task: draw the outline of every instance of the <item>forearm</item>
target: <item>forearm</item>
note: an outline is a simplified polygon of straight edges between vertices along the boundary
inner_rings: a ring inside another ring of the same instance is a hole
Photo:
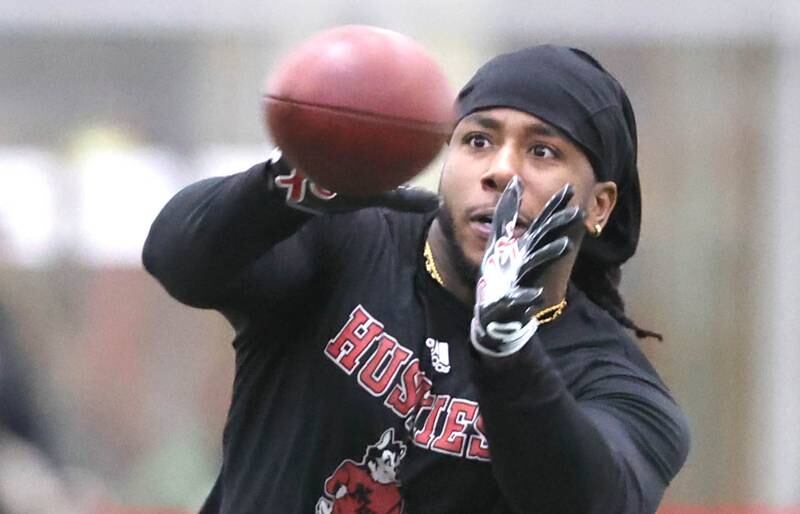
[[[506,503],[516,512],[600,513],[607,514],[621,512],[632,514],[642,512],[638,508],[632,511],[630,506],[640,504],[639,494],[632,491],[630,471],[613,449],[614,445],[595,425],[575,401],[536,338],[518,352],[507,358],[482,357],[476,366],[476,379],[494,473]]]
[[[311,216],[286,206],[281,192],[274,191],[263,168],[267,165],[262,163],[245,172],[227,177],[203,180],[186,187],[169,201],[154,221],[143,250],[144,267],[161,282],[170,294],[185,303],[200,307],[213,307],[219,300],[233,281],[268,249],[297,231]]]

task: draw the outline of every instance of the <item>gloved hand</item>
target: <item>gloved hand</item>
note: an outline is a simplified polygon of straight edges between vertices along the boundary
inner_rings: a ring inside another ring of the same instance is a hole
[[[267,161],[266,172],[271,188],[285,190],[286,204],[290,207],[316,215],[346,212],[368,207],[385,207],[400,211],[415,212],[429,212],[439,207],[439,196],[424,189],[403,186],[375,196],[365,197],[357,197],[342,195],[320,187],[289,163],[283,156],[279,148],[274,148]]]
[[[483,258],[480,277],[476,289],[476,302],[471,327],[471,340],[475,349],[482,354],[498,357],[510,355],[518,351],[533,337],[539,325],[534,312],[540,307],[543,288],[537,285],[543,283],[542,277],[551,264],[570,251],[574,244],[572,235],[582,228],[583,212],[577,207],[566,207],[573,195],[573,187],[568,184],[549,199],[541,212],[521,236],[515,237],[514,232],[517,223],[523,188],[518,178],[514,177],[503,192],[495,209],[492,224],[492,236]]]

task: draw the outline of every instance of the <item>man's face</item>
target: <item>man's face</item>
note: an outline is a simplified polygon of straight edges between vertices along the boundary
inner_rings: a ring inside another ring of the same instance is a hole
[[[469,275],[478,269],[491,232],[491,216],[501,193],[514,175],[518,176],[524,188],[520,211],[520,231],[534,219],[551,196],[569,182],[576,192],[570,204],[581,206],[589,213],[597,211],[598,194],[603,188],[596,184],[591,166],[583,151],[555,128],[534,116],[511,108],[495,108],[477,112],[467,116],[458,123],[451,138],[440,181],[440,190],[444,203],[440,221],[450,244],[457,253],[453,255],[459,267],[466,268]],[[588,216],[586,224],[593,222]]]

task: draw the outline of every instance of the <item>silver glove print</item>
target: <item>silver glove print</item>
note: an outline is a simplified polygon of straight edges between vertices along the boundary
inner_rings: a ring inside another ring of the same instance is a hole
[[[574,245],[567,232],[582,220],[582,211],[577,207],[567,207],[574,193],[572,186],[568,184],[551,197],[535,220],[527,228],[521,223],[519,213],[523,190],[521,181],[515,176],[509,183],[498,201],[492,221],[492,235],[483,258],[480,275],[476,288],[476,301],[471,328],[471,340],[476,350],[483,354],[497,357],[511,355],[523,347],[536,332],[538,325],[534,312],[540,306],[543,291],[541,278],[552,263],[567,253]]]

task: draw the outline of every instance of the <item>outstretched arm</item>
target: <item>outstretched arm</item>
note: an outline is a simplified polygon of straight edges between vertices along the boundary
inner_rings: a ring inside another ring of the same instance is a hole
[[[270,171],[271,162],[255,165],[248,171],[226,177],[207,179],[190,185],[182,190],[169,201],[154,221],[143,250],[143,262],[146,269],[157,278],[172,296],[188,305],[207,308],[220,308],[235,299],[244,276],[254,263],[277,244],[296,232],[314,216],[288,207],[284,199],[284,193],[275,187]],[[311,260],[303,251],[296,258]]]
[[[494,233],[481,266],[471,337],[477,355],[476,382],[494,472],[507,507],[517,513],[540,512],[567,514],[653,514],[667,485],[686,459],[688,436],[685,419],[657,377],[626,355],[617,355],[604,348],[572,348],[572,358],[588,364],[572,394],[539,340],[535,309],[540,307],[547,276],[574,245],[572,236],[582,220],[577,208],[567,206],[572,194],[568,186],[557,193],[523,235],[517,237],[513,232],[522,191],[522,185],[514,179],[502,195],[493,218]]]
[[[655,512],[668,484],[681,467],[688,451],[688,431],[684,417],[662,386],[629,363],[619,359],[597,356],[589,376],[583,378],[587,385],[578,399],[568,391],[559,373],[535,336],[518,354],[498,359],[482,357],[477,370],[479,398],[495,476],[508,506],[517,513],[538,512],[617,514],[651,514]]]
[[[412,212],[422,212],[437,208],[439,200],[435,194],[422,190],[403,187],[370,197],[346,197],[321,188],[288,163],[277,148],[267,162],[256,165],[246,172],[222,178],[208,179],[188,186],[171,199],[154,221],[143,251],[144,267],[160,281],[171,295],[189,305],[231,312],[240,308],[245,303],[284,302],[286,298],[293,297],[314,279],[331,258],[330,250],[352,226],[332,223],[330,214],[349,212],[363,208],[377,206]]]

